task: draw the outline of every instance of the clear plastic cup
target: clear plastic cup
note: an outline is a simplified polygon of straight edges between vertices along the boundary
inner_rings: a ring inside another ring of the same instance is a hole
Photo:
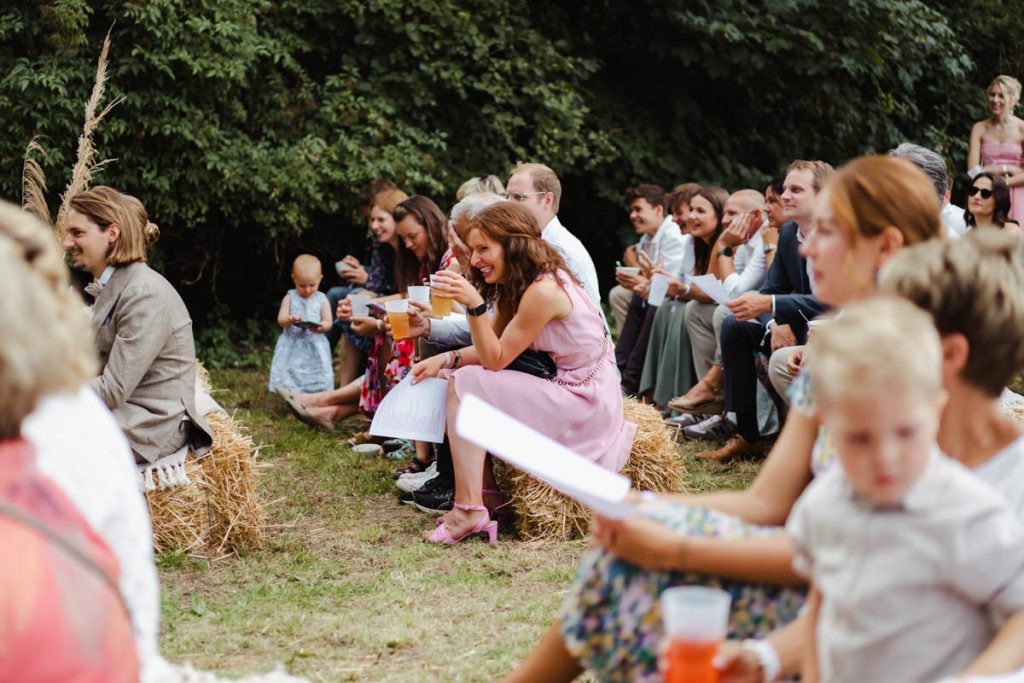
[[[356,317],[365,317],[369,315],[369,310],[368,305],[371,300],[371,296],[360,294],[350,295],[350,299],[352,307],[352,315]]]
[[[452,304],[453,300],[451,298],[439,295],[438,292],[431,287],[430,292],[430,300],[432,308],[432,315],[439,317],[444,317],[450,315],[453,309]],[[432,274],[429,279],[433,287],[435,280]]]
[[[664,630],[668,645],[667,650],[668,667],[664,683],[717,683],[719,676],[712,663],[720,645],[726,636],[731,600],[727,591],[699,586],[685,586],[668,589],[662,594],[661,602]]]
[[[385,301],[385,309],[389,317],[391,328],[392,337],[395,339],[404,339],[410,337],[410,328],[408,310],[409,302],[406,299]]]
[[[425,304],[430,304],[430,298],[431,288],[428,286],[408,286],[408,298],[411,300],[421,302]]]

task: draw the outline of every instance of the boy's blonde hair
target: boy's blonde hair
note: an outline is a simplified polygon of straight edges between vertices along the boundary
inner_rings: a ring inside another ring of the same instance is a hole
[[[998,396],[1011,380],[1024,366],[1024,271],[1019,252],[1020,238],[997,230],[975,230],[960,240],[927,242],[901,251],[884,266],[879,276],[879,289],[884,293],[905,297],[932,316],[939,335],[961,334],[968,340],[969,352],[962,376],[966,381],[991,396]]]
[[[33,411],[41,399],[52,394],[77,390],[90,377],[94,376],[96,367],[92,343],[93,335],[83,312],[81,299],[71,291],[68,272],[53,234],[36,219],[13,205],[0,201],[0,305],[0,329],[4,330],[0,356],[0,440],[19,436],[22,420]]]
[[[930,317],[907,300],[893,297],[876,297],[851,304],[844,309],[842,315],[815,330],[808,357],[807,369],[815,402],[826,410],[843,396],[877,395],[889,389],[913,388],[931,396],[941,391],[941,344]]]
[[[296,257],[293,262],[292,271],[292,275],[322,276],[322,265],[319,259],[315,256],[303,253]]]

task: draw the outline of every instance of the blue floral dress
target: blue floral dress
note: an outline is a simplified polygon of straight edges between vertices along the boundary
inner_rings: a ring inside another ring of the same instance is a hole
[[[732,608],[728,636],[736,639],[763,637],[795,618],[804,601],[807,589],[739,581],[690,572],[654,572],[639,568],[603,551],[593,551],[584,556],[575,578],[560,607],[561,636],[568,652],[600,682],[656,683],[662,681],[657,669],[657,647],[662,635],[660,596],[665,589],[678,585],[697,584],[720,588],[732,594]],[[769,537],[784,534],[784,528],[749,524],[734,516],[659,498],[653,498],[640,503],[643,512],[657,521],[687,536],[736,539]],[[815,409],[805,372],[791,386],[791,409],[814,416]],[[811,471],[818,473],[835,457],[821,429],[811,460]]]
[[[279,388],[302,393],[312,393],[333,390],[334,379],[330,345],[326,334],[314,332],[297,325],[291,325],[282,331],[276,344],[271,367],[268,389],[274,391]],[[325,293],[317,292],[308,299],[304,299],[292,288],[288,293],[289,299],[289,315],[300,315],[305,320],[320,320],[323,306],[327,299]]]

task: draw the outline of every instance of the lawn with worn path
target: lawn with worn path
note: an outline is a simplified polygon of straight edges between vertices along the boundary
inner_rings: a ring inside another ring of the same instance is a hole
[[[260,443],[260,489],[267,506],[268,539],[264,550],[212,562],[173,553],[159,556],[162,594],[162,648],[168,659],[229,676],[265,671],[282,662],[288,671],[318,681],[494,681],[515,666],[547,629],[586,545],[585,541],[524,543],[505,530],[494,547],[474,540],[452,548],[432,546],[420,537],[433,518],[398,502],[391,472],[399,462],[354,454],[343,441],[362,424],[353,418],[336,435],[314,431],[291,418],[280,398],[266,391],[266,372],[253,370],[211,371],[215,397]],[[743,462],[727,467],[695,461],[689,454],[707,445],[695,442],[679,448],[688,469],[685,484],[690,491],[744,487],[752,478],[759,463]]]

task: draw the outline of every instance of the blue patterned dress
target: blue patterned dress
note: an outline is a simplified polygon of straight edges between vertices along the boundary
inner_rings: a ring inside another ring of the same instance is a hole
[[[280,387],[293,392],[312,393],[333,390],[334,380],[330,345],[325,333],[313,332],[295,324],[283,329],[277,342],[272,361],[268,389],[273,392]],[[308,299],[304,299],[292,288],[288,293],[289,299],[289,315],[300,315],[305,320],[320,320],[323,306],[327,299],[325,294],[318,291]]]

